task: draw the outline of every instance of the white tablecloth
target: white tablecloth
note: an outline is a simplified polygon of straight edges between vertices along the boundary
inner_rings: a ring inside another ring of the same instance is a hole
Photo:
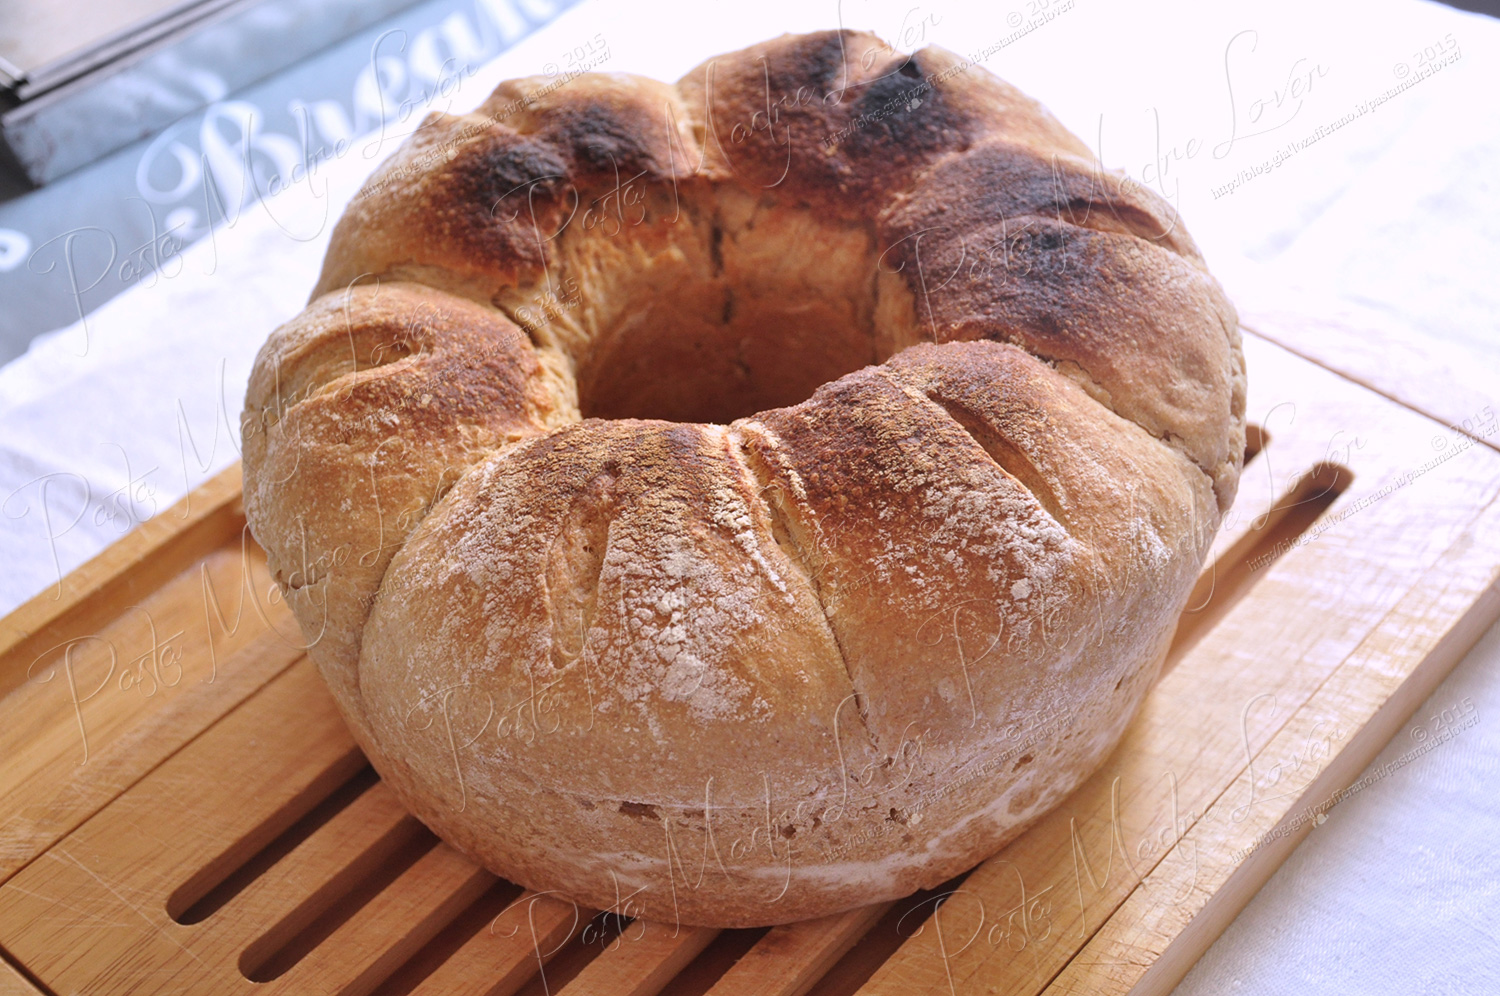
[[[1500,362],[1500,22],[1410,0],[1371,3],[1115,4],[1097,0],[1005,0],[997,4],[757,0],[715,22],[704,4],[596,0],[578,7],[487,66],[439,105],[464,111],[507,77],[536,74],[602,33],[609,52],[602,69],[674,78],[708,56],[778,33],[844,25],[874,29],[904,49],[934,42],[966,55],[991,50],[983,64],[1045,102],[1112,167],[1123,168],[1176,203],[1216,273],[1241,308],[1336,316],[1364,327],[1451,340]],[[0,374],[0,612],[8,611],[236,458],[238,414],[251,359],[270,329],[300,311],[318,268],[332,221],[393,142],[362,143],[184,253],[155,278],[105,304],[84,322],[44,336]],[[1436,707],[1471,695],[1481,726],[1336,808],[1180,986],[1179,993],[1339,992],[1500,993],[1500,746],[1493,731],[1500,706],[1500,633],[1491,632],[1432,699]]]

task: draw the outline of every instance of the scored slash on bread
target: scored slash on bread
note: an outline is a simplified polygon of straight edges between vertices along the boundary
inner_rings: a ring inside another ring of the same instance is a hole
[[[1112,748],[1146,693],[1238,479],[1244,440],[1244,377],[1235,313],[1175,215],[1158,196],[1095,168],[1085,147],[1029,97],[939,48],[903,56],[866,33],[832,32],[781,38],[706,62],[674,86],[622,74],[584,74],[532,101],[537,80],[504,83],[472,116],[433,116],[372,180],[339,221],[309,309],[272,335],[255,362],[244,419],[247,516],[352,731],[394,793],[445,839],[506,878],[605,909],[630,896],[630,914],[714,926],[762,925],[818,916],[935,885],[990,854],[1082,781]]]

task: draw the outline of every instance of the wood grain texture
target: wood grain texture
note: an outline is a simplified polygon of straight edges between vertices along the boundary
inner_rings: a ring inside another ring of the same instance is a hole
[[[569,902],[527,891],[512,902],[483,929],[471,937],[412,991],[412,996],[509,996],[528,980],[544,970],[545,966],[588,921],[590,913]]]
[[[574,955],[592,912],[551,896],[490,890],[495,878],[431,837],[368,771],[313,668],[292,640],[284,606],[247,597],[269,585],[260,551],[244,539],[235,500],[219,480],[177,525],[187,539],[160,534],[128,556],[105,554],[62,588],[74,600],[5,624],[12,640],[0,662],[34,672],[0,701],[0,902],[0,948],[55,993],[375,993],[410,960],[402,992],[507,996],[518,991],[646,995],[708,972],[716,932],[636,920],[591,960]],[[1500,610],[1500,454],[1257,337],[1248,337],[1251,419],[1264,434],[1158,683],[1120,748],[1092,780],[948,895],[908,916],[893,956],[884,905],[771,929],[709,986],[714,996],[795,996],[831,985],[871,993],[1167,993]],[[30,981],[0,963],[0,991],[37,995]],[[557,956],[560,967],[545,985],[537,973]],[[84,696],[65,694],[70,665]],[[145,561],[148,580],[126,579]],[[160,653],[170,636],[181,658]]]
[[[342,996],[365,996],[493,884],[495,877],[442,843],[431,849],[369,903],[361,908],[310,954],[267,989],[286,994],[337,992]]]
[[[843,954],[861,938],[895,904],[881,903],[822,918],[773,928],[720,978],[710,991],[711,996],[800,996],[811,988]]]
[[[0,702],[0,814],[0,882],[15,872],[303,654],[302,637],[290,613],[275,594],[262,552],[249,536],[238,508],[238,470],[232,467],[171,510],[147,522],[66,579],[61,600],[43,593],[0,623],[0,682],[10,686]]]
[[[1450,549],[1391,611],[1381,628],[1371,633],[1275,735],[1265,750],[1272,758],[1296,757],[1305,744],[1319,742],[1328,730],[1363,722],[1341,743],[1337,742],[1319,769],[1293,772],[1278,784],[1276,804],[1250,806],[1233,791],[1218,799],[1176,846],[1195,860],[1162,862],[1144,880],[1046,991],[1059,994],[1168,994],[1294,848],[1338,802],[1338,793],[1355,780],[1500,613],[1500,504],[1493,502],[1464,534],[1465,542]],[[1225,846],[1226,841],[1245,841],[1253,853],[1243,856]],[[1414,671],[1402,665],[1424,649],[1428,652]],[[1182,896],[1182,901],[1163,904],[1155,896]],[[1470,601],[1477,586],[1485,592],[1476,604]],[[1421,743],[1408,740],[1415,755]]]
[[[23,683],[32,661],[47,648],[94,629],[117,617],[123,607],[156,589],[164,581],[218,546],[221,541],[244,526],[240,465],[236,462],[161,514],[143,522],[105,550],[0,620],[0,695]]]
[[[6,948],[54,989],[142,993],[179,991],[182,973],[194,973],[200,987],[226,992],[256,988],[237,967],[242,953],[269,924],[245,923],[241,931],[216,930],[215,918],[191,927],[174,922],[168,912],[169,899],[184,885],[197,878],[204,887],[229,874],[364,764],[311,665],[304,660],[277,678],[0,888],[0,933]],[[290,898],[321,883],[283,878],[280,889]]]
[[[42,996],[41,991],[34,986],[18,971],[5,961],[0,960],[0,996]]]
[[[718,929],[665,924],[638,920],[628,926],[619,938],[596,957],[562,991],[563,996],[654,996],[719,934]]]
[[[285,945],[341,897],[418,837],[416,822],[379,783],[335,815],[315,834],[276,863],[274,873],[258,877],[205,919],[205,930],[228,937],[231,944],[255,937],[239,960],[243,966],[263,961],[265,956]],[[189,886],[183,886],[167,902],[171,914],[175,898]],[[312,889],[289,887],[289,883],[312,885]],[[176,901],[185,907],[193,892]]]

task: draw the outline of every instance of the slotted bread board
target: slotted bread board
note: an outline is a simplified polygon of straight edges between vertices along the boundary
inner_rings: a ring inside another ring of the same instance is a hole
[[[344,730],[244,525],[234,467],[0,622],[0,993],[514,994],[1038,993],[1167,993],[1500,612],[1500,452],[1248,333],[1250,456],[1237,500],[1180,627],[1164,673],[1119,748],[1090,781],[1008,847],[953,883],[900,901],[770,930],[715,930],[628,919],[629,905],[596,912],[498,880],[433,838],[384,790]],[[1471,723],[1457,702],[1450,713],[1414,719],[1412,745],[1436,749]]]

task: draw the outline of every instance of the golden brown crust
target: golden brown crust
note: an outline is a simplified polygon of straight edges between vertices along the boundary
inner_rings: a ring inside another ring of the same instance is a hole
[[[941,49],[900,55],[865,33],[785,36],[705,63],[674,86],[617,74],[505,83],[472,115],[433,118],[369,183],[336,228],[313,304],[262,348],[245,404],[246,513],[358,739],[394,792],[443,837],[509,879],[631,914],[734,927],[802,919],[936,885],[1000,846],[1084,779],[1114,745],[1148,688],[1237,480],[1243,443],[1243,373],[1234,312],[1165,202],[1089,165],[1088,150],[1028,97]]]
[[[1087,386],[1101,403],[1182,449],[1215,483],[1221,512],[1232,503],[1243,449],[1243,381],[1236,314],[1166,204],[1146,189],[1097,172],[1085,162],[1057,151],[1045,156],[1003,141],[990,141],[947,160],[926,175],[917,191],[896,201],[881,217],[881,242],[890,247],[881,262],[890,282],[902,282],[912,295],[914,313],[908,320],[935,342],[985,338],[1013,342],[1058,365]]]
[[[543,369],[523,333],[498,313],[417,285],[362,286],[317,300],[301,316],[274,332],[260,351],[249,383],[242,425],[246,513],[268,555],[270,570],[297,616],[317,662],[349,715],[361,714],[355,670],[369,606],[390,561],[415,526],[472,464],[500,445],[543,432],[567,418],[548,393]]]

